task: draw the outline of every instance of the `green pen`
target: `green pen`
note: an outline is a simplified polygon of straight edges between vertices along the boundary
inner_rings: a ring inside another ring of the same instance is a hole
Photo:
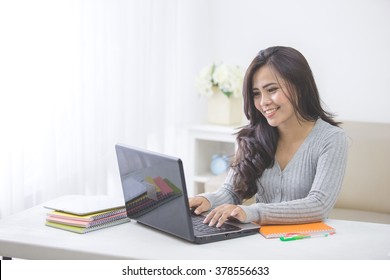
[[[286,236],[280,237],[280,240],[283,241],[288,241],[299,240],[308,238],[319,237],[326,237],[330,235],[327,232],[326,234],[312,235],[298,235]]]

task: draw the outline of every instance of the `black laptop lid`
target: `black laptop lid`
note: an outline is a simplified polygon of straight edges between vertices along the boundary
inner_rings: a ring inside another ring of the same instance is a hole
[[[128,217],[139,222],[160,230],[188,240],[193,241],[194,237],[190,215],[182,163],[180,159],[164,155],[133,147],[116,144],[116,151],[126,208]]]

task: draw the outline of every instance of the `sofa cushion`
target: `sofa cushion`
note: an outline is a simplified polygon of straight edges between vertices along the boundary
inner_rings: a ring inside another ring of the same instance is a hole
[[[345,122],[342,126],[345,130],[350,140],[350,148],[345,178],[341,192],[335,207],[337,208],[357,210],[390,214],[390,131],[390,124],[355,122]]]

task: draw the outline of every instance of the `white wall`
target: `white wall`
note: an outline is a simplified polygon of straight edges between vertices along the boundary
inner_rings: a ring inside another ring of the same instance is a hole
[[[186,134],[188,125],[205,119],[206,100],[198,97],[195,91],[195,78],[199,70],[211,61],[223,61],[247,66],[258,51],[272,45],[288,45],[301,50],[311,65],[324,101],[343,120],[373,121],[390,123],[390,96],[388,87],[390,58],[390,0],[290,0],[164,0],[75,0],[0,1],[0,129],[0,216],[21,210],[52,197],[71,192],[96,193],[109,192],[119,186],[112,142],[138,143],[161,147],[165,152],[185,157],[187,149]],[[155,114],[145,114],[152,103]]]
[[[204,42],[204,48],[208,48],[215,59],[239,64],[246,68],[259,50],[272,45],[284,45],[297,48],[304,54],[312,68],[323,100],[331,112],[336,113],[339,119],[348,120],[382,122],[390,122],[390,90],[388,84],[390,77],[390,0],[321,0],[317,1],[305,0],[275,0],[271,1],[255,0],[215,0],[210,2],[212,27],[207,30],[198,30],[198,32],[210,32],[213,39],[211,47]],[[200,56],[198,60],[204,62]]]

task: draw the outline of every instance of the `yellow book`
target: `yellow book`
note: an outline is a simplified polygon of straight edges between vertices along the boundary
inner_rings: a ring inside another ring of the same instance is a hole
[[[54,222],[46,221],[46,226],[68,231],[76,233],[82,234],[101,229],[121,224],[125,223],[130,222],[130,219],[126,217],[127,218],[123,218],[106,223],[99,224],[91,227],[82,227],[67,225]]]
[[[77,215],[75,214],[58,211],[52,211],[46,214],[48,218],[52,217],[57,218],[65,218],[70,220],[89,221],[93,221],[112,216],[123,213],[124,213],[125,215],[126,211],[125,207],[118,207],[120,208],[115,208],[110,210],[98,212],[92,214],[82,215]]]

